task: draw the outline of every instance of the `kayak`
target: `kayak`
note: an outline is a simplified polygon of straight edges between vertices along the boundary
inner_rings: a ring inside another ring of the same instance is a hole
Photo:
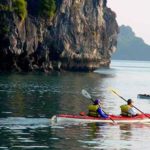
[[[146,99],[150,99],[150,95],[146,94],[138,94],[138,96],[136,97]]]
[[[62,114],[58,114],[60,115],[54,115],[51,119],[52,122],[55,123],[66,122],[64,123],[69,122],[77,122],[86,123],[95,122],[106,123],[110,123],[114,122],[112,121],[113,119],[115,123],[145,123],[150,122],[150,114],[141,114],[133,117],[129,117],[118,115],[108,115],[111,117],[106,119],[103,118],[93,117],[85,115],[84,116],[76,115]]]

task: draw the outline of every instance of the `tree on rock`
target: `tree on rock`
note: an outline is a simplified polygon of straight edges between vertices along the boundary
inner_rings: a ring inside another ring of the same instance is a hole
[[[39,12],[40,16],[45,17],[53,17],[55,13],[56,9],[56,4],[55,0],[40,0],[40,5]]]

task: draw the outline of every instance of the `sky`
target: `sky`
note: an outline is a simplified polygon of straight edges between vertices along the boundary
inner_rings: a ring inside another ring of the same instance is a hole
[[[145,42],[146,43],[150,45],[150,0],[114,0],[107,0],[107,6],[113,10],[116,13],[117,17],[117,21],[119,25],[127,25],[131,27],[133,31],[136,35],[137,36],[142,38]]]

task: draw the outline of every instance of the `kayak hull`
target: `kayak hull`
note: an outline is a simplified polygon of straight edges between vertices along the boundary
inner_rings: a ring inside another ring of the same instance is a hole
[[[106,123],[110,123],[114,122],[112,121],[113,119],[115,123],[145,123],[150,122],[150,114],[146,114],[146,116],[143,114],[133,117],[128,117],[117,115],[119,116],[114,115],[110,115],[110,118],[105,119],[96,117],[84,116],[77,115],[73,115],[59,114],[61,115],[56,115],[51,118],[52,122],[58,123],[61,122],[77,122],[86,123],[95,122]]]

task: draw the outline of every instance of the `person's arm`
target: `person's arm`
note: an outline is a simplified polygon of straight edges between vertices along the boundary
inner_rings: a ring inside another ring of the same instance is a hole
[[[133,116],[137,115],[137,113],[133,110],[135,109],[131,108],[128,110],[128,114],[129,113]]]
[[[109,116],[103,112],[104,111],[100,108],[98,108],[97,111],[99,115],[103,118],[108,118]]]

